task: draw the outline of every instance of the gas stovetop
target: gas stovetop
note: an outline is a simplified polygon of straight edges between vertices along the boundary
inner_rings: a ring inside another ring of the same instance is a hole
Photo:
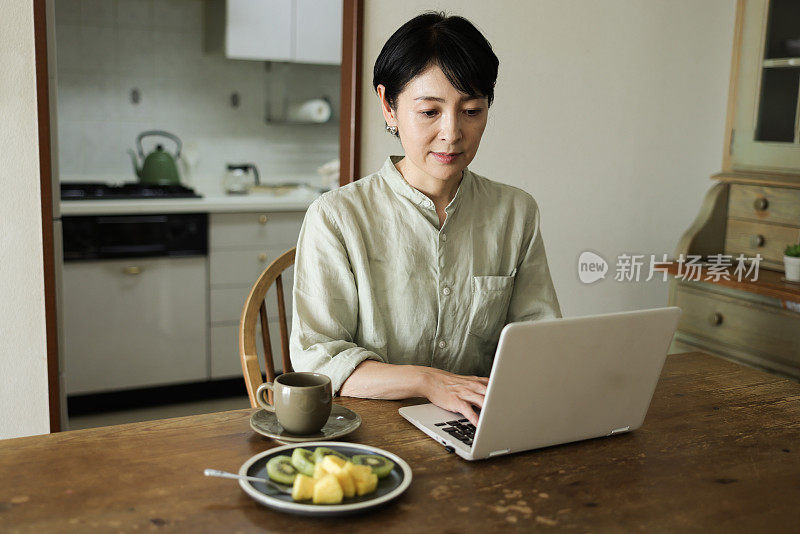
[[[116,185],[97,183],[61,183],[61,200],[134,199],[171,198],[201,198],[203,197],[191,189],[182,185],[163,185],[132,183],[127,183]]]

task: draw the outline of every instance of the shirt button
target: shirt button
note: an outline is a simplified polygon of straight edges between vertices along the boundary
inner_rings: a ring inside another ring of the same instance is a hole
[[[449,295],[451,292],[450,288],[448,287],[444,287],[442,291],[445,296]]]
[[[438,343],[438,347],[442,349],[444,349],[447,345],[446,341],[442,340],[441,339]]]
[[[442,241],[446,241],[447,239],[447,235],[444,233],[441,234],[441,239]]]

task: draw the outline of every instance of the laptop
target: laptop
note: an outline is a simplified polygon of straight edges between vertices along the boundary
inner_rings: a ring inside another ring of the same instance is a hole
[[[477,429],[460,415],[428,403],[399,409],[401,415],[446,448],[467,460],[475,460],[632,431],[642,426],[681,313],[680,308],[672,306],[650,309],[579,317],[510,323],[501,332]]]

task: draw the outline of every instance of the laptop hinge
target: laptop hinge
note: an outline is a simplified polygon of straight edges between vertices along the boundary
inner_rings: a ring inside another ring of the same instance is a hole
[[[618,428],[611,431],[609,435],[612,435],[620,433],[629,431],[630,427],[631,426],[626,426],[624,427]]]

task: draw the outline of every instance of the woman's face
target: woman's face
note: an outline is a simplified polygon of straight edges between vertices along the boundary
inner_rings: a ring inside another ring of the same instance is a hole
[[[475,156],[488,119],[488,101],[486,97],[473,98],[458,91],[448,80],[438,65],[433,65],[412,79],[398,96],[396,111],[390,108],[384,97],[385,88],[382,84],[377,87],[385,119],[389,126],[397,126],[400,139],[407,159],[420,171],[435,179],[446,180],[460,177],[462,170],[468,166]]]

